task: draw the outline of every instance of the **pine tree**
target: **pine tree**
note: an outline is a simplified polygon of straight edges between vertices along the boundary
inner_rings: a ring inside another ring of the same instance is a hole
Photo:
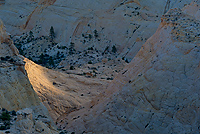
[[[115,53],[117,52],[117,50],[115,46],[112,47],[112,52]]]
[[[55,34],[53,26],[51,26],[50,31],[50,38],[53,40],[55,38]]]

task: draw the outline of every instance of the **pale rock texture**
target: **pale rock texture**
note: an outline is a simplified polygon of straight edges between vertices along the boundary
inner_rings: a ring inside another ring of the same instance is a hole
[[[40,99],[47,108],[51,116],[56,123],[57,119],[68,114],[73,111],[76,111],[83,108],[88,103],[98,95],[102,93],[106,88],[110,82],[106,80],[102,80],[93,78],[87,78],[83,76],[79,76],[72,74],[67,74],[49,69],[48,69],[36,64],[33,62],[27,59],[23,60],[26,62],[25,67],[29,79]]]
[[[78,77],[74,75],[67,75],[54,71],[43,68],[26,59],[25,60],[29,79],[44,105],[46,106],[54,120],[57,121],[59,127],[72,132],[81,133],[117,133],[121,134],[136,133],[144,133],[148,134],[161,133],[200,133],[199,128],[200,124],[199,109],[200,64],[199,27],[199,1],[197,0],[186,6],[192,0],[171,1],[170,5],[166,5],[167,0],[124,0],[97,1],[59,0],[55,1],[45,0],[40,1],[36,0],[29,1],[25,0],[8,0],[0,6],[0,17],[5,21],[9,32],[15,35],[20,35],[24,32],[33,31],[36,37],[49,34],[50,27],[54,25],[56,36],[55,41],[63,45],[69,46],[71,42],[75,44],[75,48],[80,51],[92,46],[98,49],[104,50],[108,46],[116,45],[119,53],[119,57],[126,57],[132,60],[107,88],[107,82],[95,80],[91,81],[82,77]],[[19,56],[17,51],[6,33],[2,24],[0,33],[1,35],[0,54],[1,58],[0,83],[1,88],[0,105],[10,110],[31,107],[36,114],[39,111],[43,112],[45,108],[40,102],[36,94],[34,93],[28,80],[24,68],[23,57]],[[46,127],[49,121],[42,118],[38,121],[31,120],[31,113],[26,119],[20,118],[15,126],[23,128],[22,133],[28,133],[33,131],[50,133]],[[96,29],[99,35],[94,37]],[[170,7],[175,9],[167,11]],[[35,130],[31,129],[35,124]],[[93,38],[89,39],[90,34]]]
[[[20,35],[25,32],[32,30],[35,37],[39,37],[43,35],[49,35],[49,30],[52,25],[55,29],[56,37],[55,41],[63,45],[68,47],[71,42],[75,43],[75,50],[80,51],[93,46],[99,50],[104,50],[107,46],[111,47],[115,44],[118,49],[119,57],[126,57],[130,61],[137,53],[141,47],[146,41],[155,32],[159,25],[162,14],[172,8],[176,7],[181,8],[191,0],[171,1],[168,5],[166,0],[161,0],[157,1],[153,0],[100,0],[97,1],[89,0],[82,1],[78,0],[34,0],[30,1],[26,0],[7,0],[4,5],[0,6],[0,18],[4,21],[9,32],[15,35]],[[90,40],[88,37],[92,35]],[[94,33],[96,29],[97,34]]]
[[[0,48],[1,48],[0,53],[1,58],[0,65],[1,66],[0,71],[1,76],[0,79],[1,79],[0,84],[1,89],[0,106],[5,108],[9,110],[18,110],[18,109],[27,107],[40,105],[40,102],[37,96],[34,92],[34,91],[31,87],[31,85],[28,80],[26,74],[24,67],[24,63],[22,58],[18,53],[17,49],[15,47],[12,43],[12,41],[8,36],[6,33],[5,29],[2,22],[1,21],[0,34],[0,43],[1,41]]]
[[[50,118],[51,124],[53,125],[52,119],[50,117],[46,108],[40,101],[37,95],[33,89],[28,79],[24,66],[25,66],[25,62],[23,60],[23,56],[19,55],[18,51],[13,44],[12,40],[10,38],[7,34],[5,30],[5,28],[1,20],[0,21],[0,107],[9,110],[9,111],[14,110],[16,111],[25,108],[32,108],[34,117],[40,115],[44,115],[49,118]],[[29,130],[31,126],[32,123],[31,123],[28,118],[25,122],[19,123],[20,127],[24,126],[25,128]],[[21,133],[23,132],[18,132]]]
[[[199,109],[200,105],[199,95],[200,79],[200,49],[198,32],[200,27],[198,17],[196,18],[199,14],[199,8],[194,9],[194,6],[199,7],[199,0],[187,6],[183,10],[173,9],[166,13],[162,18],[159,27],[154,35],[150,38],[147,41],[131,62],[121,73],[107,89],[105,98],[100,96],[96,98],[103,100],[90,105],[90,110],[81,110],[70,114],[59,124],[63,126],[67,123],[69,124],[66,129],[80,133],[115,133],[119,134],[126,133],[138,133],[152,134],[159,133],[165,134],[172,133],[200,133],[200,113]],[[193,10],[192,15],[191,13],[189,9]]]
[[[47,117],[38,116],[37,118],[33,118],[33,113],[32,109],[27,108],[22,110],[21,110],[17,112],[17,119],[13,126],[11,128],[10,132],[14,134],[28,134],[32,133],[37,134],[54,134],[58,133],[56,129],[51,126],[50,120],[47,119]],[[44,121],[45,120],[47,121]]]

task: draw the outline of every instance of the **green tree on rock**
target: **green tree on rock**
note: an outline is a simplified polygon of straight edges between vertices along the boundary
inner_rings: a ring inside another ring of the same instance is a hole
[[[53,60],[52,56],[50,56],[49,61],[49,65],[55,66],[54,60]]]
[[[115,46],[112,47],[112,52],[115,53],[117,52],[117,50]]]
[[[55,34],[53,26],[51,26],[50,30],[50,34],[49,35],[52,40],[55,38]]]
[[[34,40],[34,36],[32,31],[29,32],[29,37],[27,39],[27,43],[28,43]]]

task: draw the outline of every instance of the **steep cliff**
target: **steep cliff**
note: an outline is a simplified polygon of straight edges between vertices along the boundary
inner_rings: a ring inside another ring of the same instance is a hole
[[[25,133],[30,128],[30,132],[34,132],[37,130],[33,129],[32,128],[34,123],[38,117],[39,116],[45,117],[46,119],[49,118],[49,124],[52,128],[48,128],[47,126],[45,131],[47,132],[58,133],[57,131],[52,129],[53,127],[53,122],[52,121],[49,115],[47,110],[44,106],[40,101],[37,95],[33,89],[32,86],[29,81],[25,70],[25,63],[23,60],[23,56],[19,55],[18,51],[15,46],[14,46],[12,41],[5,31],[5,27],[0,19],[0,108],[3,108],[8,110],[9,111],[13,110],[17,111],[26,108],[31,108],[32,112],[30,113],[33,115],[33,119],[31,120],[31,124],[26,124],[26,119],[24,120],[23,118],[16,121],[15,126],[17,126],[21,129],[19,129],[15,127],[10,127],[12,128],[11,132],[14,133]],[[45,123],[41,123],[42,127],[46,126]],[[1,123],[1,127],[2,129],[2,125]]]
[[[1,101],[0,102],[1,106],[10,110],[17,110],[22,108],[40,105],[40,102],[36,94],[35,94],[33,89],[32,89],[25,72],[23,59],[24,58],[19,55],[18,51],[13,44],[12,41],[7,34],[4,27],[2,22],[0,22],[1,23],[0,30],[0,42],[1,42],[0,46],[1,50],[0,49],[1,63],[1,72],[0,70],[1,75],[0,79],[1,79],[0,83],[1,87],[1,98],[0,96]]]

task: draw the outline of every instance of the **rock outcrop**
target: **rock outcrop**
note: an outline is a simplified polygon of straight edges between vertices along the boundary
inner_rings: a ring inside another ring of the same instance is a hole
[[[51,125],[51,121],[45,116],[39,115],[38,117],[34,117],[33,119],[33,113],[32,109],[27,108],[19,111],[17,111],[17,117],[16,121],[12,127],[11,128],[10,132],[14,134],[28,134],[33,133],[50,134],[55,134],[59,132],[52,126]]]
[[[14,35],[20,35],[31,30],[34,32],[35,37],[37,37],[49,35],[49,30],[52,25],[55,29],[56,37],[55,41],[59,43],[63,46],[69,47],[71,42],[75,44],[75,49],[78,51],[82,51],[85,49],[93,46],[99,50],[104,51],[107,46],[111,47],[115,44],[118,49],[119,57],[126,57],[130,61],[137,53],[141,47],[146,41],[156,30],[160,22],[160,18],[165,10],[166,0],[161,0],[157,1],[153,0],[144,0],[140,1],[136,0],[105,0],[97,1],[89,0],[85,1],[73,0],[41,0],[37,1],[17,0],[14,2],[10,0],[7,0],[4,6],[0,6],[0,16],[6,24],[8,31]],[[181,8],[191,0],[182,0],[180,1],[171,1],[168,7],[173,8],[177,7]],[[30,48],[34,45],[31,45]]]
[[[23,57],[19,55],[11,40],[5,31],[2,22],[0,30],[0,57],[1,55],[0,66],[0,107],[4,107],[9,110],[19,110],[27,107],[33,109],[33,116],[38,118],[38,115],[49,116],[44,104],[54,119],[59,127],[68,131],[79,133],[143,133],[200,133],[199,127],[200,123],[199,111],[200,103],[199,97],[200,75],[200,54],[199,15],[199,1],[197,0],[188,5],[189,0],[174,1],[164,0],[157,1],[153,0],[109,0],[94,1],[92,0],[85,1],[71,0],[44,0],[40,1],[34,0],[30,1],[24,0],[7,0],[4,4],[0,6],[0,17],[6,21],[8,31],[18,35],[29,32],[31,29],[30,36],[35,42],[29,40],[24,41],[23,36],[19,37],[24,42],[23,47],[26,51],[27,55],[32,56],[31,50],[40,51],[37,55],[43,54],[61,54],[56,51],[62,48],[62,52],[68,55],[67,47],[72,50],[76,50],[76,56],[69,53],[72,58],[68,61],[63,61],[61,65],[68,65],[73,68],[73,64],[69,64],[79,53],[83,52],[89,56],[97,58],[102,51],[102,55],[113,46],[117,46],[117,53],[112,56],[116,58],[127,58],[128,62],[133,59],[121,72],[117,70],[115,72],[120,72],[111,84],[106,88],[108,82],[93,80],[92,82],[84,77],[78,77],[72,74],[68,75],[43,68],[26,59],[26,69],[31,82],[29,82],[25,71]],[[46,129],[47,121],[31,119],[31,112],[25,112],[29,116],[20,118],[14,128],[24,128],[21,133],[36,131],[42,133],[44,129],[47,134],[52,129]],[[54,40],[47,37],[51,26],[55,29],[56,38]],[[49,44],[42,43],[34,47],[36,40],[48,41]],[[31,86],[32,84],[43,103],[42,104]],[[83,51],[88,49],[97,51],[97,54],[90,51]],[[84,74],[90,77],[94,75],[91,73]],[[91,61],[86,58],[86,62],[90,65]],[[102,63],[109,60],[101,58]],[[83,60],[79,57],[81,65]],[[94,67],[93,73],[96,72]]]
[[[0,59],[1,72],[0,70],[1,75],[0,79],[2,80],[0,81],[1,89],[0,106],[5,108],[9,110],[17,110],[22,108],[40,105],[40,102],[36,94],[35,94],[33,89],[32,89],[25,72],[24,65],[25,65],[22,58],[24,58],[19,55],[18,51],[13,44],[12,41],[7,34],[4,27],[2,22],[1,21],[0,34],[0,43],[1,41],[0,48],[1,48],[0,53],[1,61]]]
[[[13,44],[12,40],[10,38],[7,34],[5,30],[5,28],[1,20],[0,23],[0,108],[4,108],[10,111],[13,110],[17,111],[18,110],[25,108],[31,108],[33,111],[33,115],[34,117],[40,115],[46,116],[46,117],[50,118],[50,123],[53,125],[50,117],[47,110],[44,106],[40,101],[37,95],[33,89],[28,79],[25,69],[25,63],[23,60],[23,56],[19,55],[18,51]],[[26,122],[21,125],[26,125]]]
[[[199,109],[200,105],[199,95],[200,79],[200,50],[198,29],[199,29],[199,5],[199,1],[195,1],[190,5],[186,6],[183,10],[173,9],[167,12],[162,18],[159,27],[154,35],[150,38],[147,41],[132,61],[121,73],[108,88],[106,92],[107,98],[96,98],[103,100],[90,107],[90,111],[82,110],[69,114],[62,122],[58,122],[63,126],[67,126],[66,130],[72,130],[80,133],[84,132],[89,133],[144,133],[148,134],[159,133],[165,134],[172,133],[200,133],[199,125],[200,125]],[[67,122],[70,125],[66,125]]]
[[[67,74],[49,69],[48,69],[36,64],[33,62],[27,59],[23,60],[26,62],[25,67],[29,79],[40,99],[47,108],[51,116],[55,122],[56,122],[59,117],[61,116],[61,117],[65,116],[70,113],[70,112],[80,110],[78,109],[83,109],[86,104],[88,103],[98,95],[102,93],[110,82],[107,80],[92,79],[84,77],[85,76],[78,76],[71,74]]]

